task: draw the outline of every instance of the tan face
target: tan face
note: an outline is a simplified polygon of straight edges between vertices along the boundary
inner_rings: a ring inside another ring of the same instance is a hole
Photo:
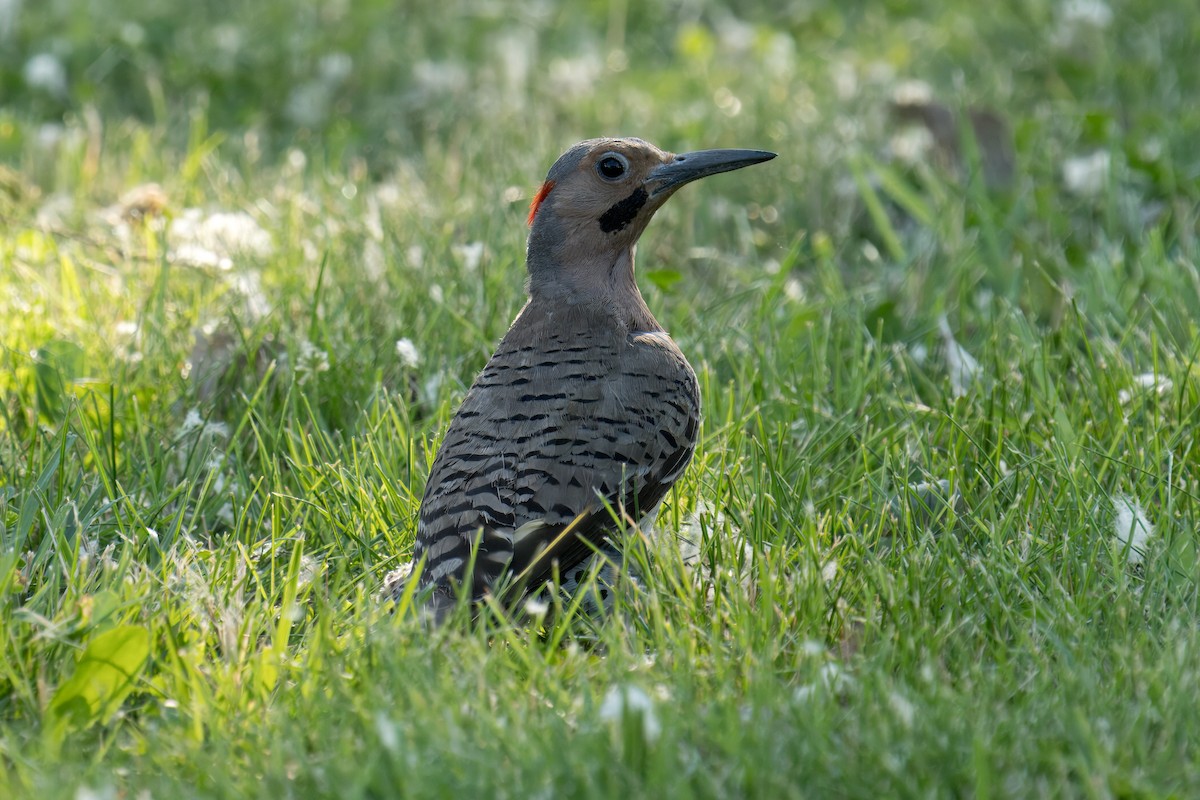
[[[588,142],[588,147],[575,159],[570,151],[551,171],[543,188],[538,206],[544,201],[565,228],[575,234],[597,238],[596,244],[624,245],[638,237],[654,212],[669,196],[669,191],[652,197],[653,188],[651,177],[655,170],[670,162],[675,157],[640,139],[605,139]],[[534,208],[531,218],[536,217],[542,209]]]
[[[705,150],[673,155],[637,138],[608,138],[583,141],[568,150],[553,165],[532,204],[529,219],[531,227],[527,259],[533,288],[560,271],[606,269],[622,259],[631,263],[632,248],[657,209],[683,184],[706,176],[737,169],[774,158],[774,153],[754,150]]]

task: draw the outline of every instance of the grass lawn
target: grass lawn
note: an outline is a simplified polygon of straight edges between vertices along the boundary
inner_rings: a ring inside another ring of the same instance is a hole
[[[0,11],[0,798],[330,797],[1200,797],[1200,338],[1200,6],[1144,0],[837,3],[603,2],[294,3],[5,2]],[[441,432],[522,302],[526,208],[548,166],[577,139],[637,134],[671,150],[740,146],[778,151],[778,160],[683,189],[642,238],[638,275],[648,303],[697,368],[705,409],[698,455],[646,537],[653,557],[607,621],[561,614],[543,625],[422,628],[410,607],[380,602],[385,575],[409,561],[420,494]]]

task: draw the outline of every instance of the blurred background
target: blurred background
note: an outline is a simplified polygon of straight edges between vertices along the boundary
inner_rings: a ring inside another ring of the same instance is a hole
[[[966,161],[959,122],[970,117],[989,191],[1012,192],[1023,214],[1003,205],[996,225],[1016,230],[1046,213],[1084,212],[1065,245],[1069,261],[1081,267],[1098,243],[1086,223],[1097,210],[1122,233],[1139,233],[1180,199],[1194,203],[1200,169],[1194,137],[1200,120],[1196,70],[1198,15],[1179,4],[1137,0],[1032,0],[988,6],[915,0],[884,2],[719,2],[715,0],[575,2],[348,2],[155,2],[151,0],[0,0],[0,160],[25,165],[24,178],[46,196],[54,192],[63,160],[88,156],[80,137],[142,135],[146,147],[187,149],[189,138],[216,132],[222,153],[243,163],[280,162],[289,148],[372,181],[412,169],[436,192],[454,191],[464,170],[486,167],[525,192],[555,155],[576,140],[600,134],[637,134],[670,148],[738,145],[778,149],[777,181],[757,190],[787,239],[798,229],[827,232],[836,240],[866,231],[896,252],[878,218],[863,225],[863,195],[852,168],[878,184],[878,170],[856,158],[865,156],[909,168],[960,169]],[[936,213],[893,180],[880,194],[886,205],[906,205],[907,216]],[[997,288],[1014,289],[997,275]]]

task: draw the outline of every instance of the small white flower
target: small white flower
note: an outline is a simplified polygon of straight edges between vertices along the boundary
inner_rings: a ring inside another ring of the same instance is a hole
[[[1113,501],[1113,532],[1121,549],[1126,555],[1129,564],[1138,565],[1142,563],[1147,552],[1150,538],[1154,534],[1154,529],[1137,500],[1127,495],[1117,495]]]
[[[330,367],[328,352],[318,348],[310,340],[304,339],[299,342],[299,352],[296,361],[296,370],[300,377],[300,382],[303,383],[314,374],[328,371]]]
[[[807,702],[819,693],[829,694],[836,696],[844,694],[850,690],[854,684],[853,678],[838,663],[830,661],[822,665],[818,673],[817,680],[799,687],[794,692],[794,699],[799,702]]]
[[[599,79],[603,72],[604,65],[599,56],[592,52],[570,59],[558,58],[551,61],[548,68],[549,86],[554,95],[578,96],[593,93]]]
[[[661,725],[656,715],[653,701],[647,693],[636,685],[612,686],[606,694],[599,710],[600,719],[609,723],[622,724],[625,719],[634,719],[640,715],[644,739],[648,742],[655,742],[661,734]]]
[[[35,140],[38,146],[46,150],[50,150],[56,147],[63,138],[65,134],[65,129],[61,124],[55,123],[45,123],[38,128]]]
[[[171,251],[168,258],[171,262],[202,269],[213,269],[224,271],[232,270],[233,264],[231,259],[207,248],[194,244],[184,244]]]
[[[533,598],[529,598],[524,605],[524,610],[525,614],[534,619],[539,621],[545,618],[549,610],[549,604],[543,600]]]
[[[468,88],[470,81],[469,71],[463,63],[456,61],[443,61],[439,62],[423,61],[413,66],[414,83],[423,94],[430,96],[458,93]]]
[[[799,303],[804,301],[805,297],[805,292],[802,284],[797,280],[793,278],[788,278],[784,285],[784,293],[788,300]]]
[[[30,58],[24,66],[23,75],[26,83],[30,88],[43,91],[49,94],[57,96],[65,95],[67,91],[67,77],[65,67],[57,57],[49,53],[39,53]]]
[[[408,247],[405,252],[405,260],[408,266],[414,270],[418,270],[422,268],[424,261],[425,252],[423,247],[414,244]]]
[[[461,260],[465,269],[472,272],[477,270],[482,258],[484,250],[484,244],[480,240],[473,243],[454,245],[452,249],[456,257]]]
[[[888,704],[903,727],[907,728],[911,728],[915,717],[915,708],[912,702],[903,695],[898,692],[892,691],[888,697]]]
[[[322,80],[331,84],[340,84],[349,77],[353,69],[353,58],[349,55],[340,51],[323,56],[318,63],[318,73]]]
[[[181,427],[180,433],[188,433],[203,425],[203,420],[197,408],[193,408],[188,411]]]
[[[229,438],[229,428],[227,424],[222,422],[204,421],[198,409],[192,408],[187,413],[184,420],[179,429],[177,436],[181,438],[189,434],[195,433],[199,437],[218,438],[225,439]]]
[[[105,786],[98,789],[94,789],[86,786],[80,786],[75,793],[75,800],[114,800],[116,797],[116,792],[113,786]]]
[[[333,89],[326,83],[319,81],[311,81],[292,88],[284,109],[285,116],[294,124],[303,127],[318,127],[327,120],[333,97]]]
[[[261,259],[269,256],[275,251],[271,236],[250,215],[243,212],[219,212],[206,216],[197,208],[186,209],[173,221],[167,234],[173,245],[170,255],[170,260],[202,268],[213,268],[225,271],[233,268],[232,257],[246,255]]]
[[[736,54],[745,54],[754,43],[757,35],[756,27],[731,15],[725,17],[717,28],[720,44],[729,51]]]
[[[201,224],[199,230],[199,238],[210,243],[215,249],[219,249],[231,255],[248,254],[261,258],[272,255],[274,248],[270,234],[259,225],[249,214],[242,212],[218,212],[207,217]]]
[[[933,102],[933,89],[927,82],[919,80],[907,80],[898,84],[892,92],[891,98],[893,103],[900,106],[925,105]]]
[[[806,639],[800,646],[801,653],[809,657],[823,656],[826,652],[826,648],[823,642],[813,639]]]
[[[218,50],[229,56],[236,56],[244,45],[247,37],[245,30],[233,24],[223,23],[213,27],[211,31],[212,40]]]
[[[1107,187],[1111,166],[1111,154],[1105,150],[1098,150],[1088,155],[1069,158],[1062,164],[1063,181],[1067,191],[1081,197],[1092,197],[1101,193]]]
[[[1071,25],[1090,25],[1100,29],[1106,28],[1112,23],[1113,13],[1110,7],[1101,0],[1066,0],[1061,9],[1061,18],[1064,23]]]
[[[267,296],[262,287],[260,275],[256,272],[240,272],[232,275],[228,282],[232,289],[243,298],[247,315],[250,319],[257,320],[266,316],[271,312],[272,308]]]
[[[942,314],[938,321],[939,331],[943,340],[945,361],[951,384],[952,389],[956,397],[964,396],[972,384],[979,379],[982,370],[978,362],[955,338],[949,326],[946,316]]]
[[[838,97],[843,101],[852,99],[857,95],[859,88],[858,72],[854,64],[848,61],[836,61],[830,68],[830,76]]]
[[[386,271],[386,257],[381,244],[374,239],[368,239],[364,246],[362,263],[364,272],[369,279],[378,282],[383,278]]]
[[[420,354],[412,340],[407,338],[400,338],[395,344],[397,355],[402,365],[407,368],[414,368],[418,365],[420,358]]]
[[[124,43],[132,48],[139,48],[143,43],[145,39],[145,30],[140,24],[131,21],[127,21],[120,26],[119,33],[120,38]]]
[[[376,729],[379,739],[385,750],[394,753],[399,749],[399,741],[395,725],[387,715],[382,712],[378,712],[375,717],[375,721]]]
[[[933,135],[926,126],[906,125],[889,139],[888,148],[890,156],[895,160],[906,165],[918,165],[928,162],[935,145]]]
[[[1134,396],[1138,390],[1148,390],[1160,395],[1170,391],[1173,387],[1173,382],[1164,376],[1151,373],[1143,373],[1133,377],[1132,388],[1119,390],[1118,397],[1120,403],[1127,404]]]

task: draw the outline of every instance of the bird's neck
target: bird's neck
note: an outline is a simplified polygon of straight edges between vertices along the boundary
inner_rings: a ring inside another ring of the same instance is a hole
[[[531,303],[538,304],[542,303],[592,306],[606,310],[615,323],[632,331],[644,330],[651,331],[662,329],[651,313],[635,282],[634,261],[635,245],[617,250],[587,254],[574,253],[570,260],[535,260],[535,253],[529,253],[529,292]]]

